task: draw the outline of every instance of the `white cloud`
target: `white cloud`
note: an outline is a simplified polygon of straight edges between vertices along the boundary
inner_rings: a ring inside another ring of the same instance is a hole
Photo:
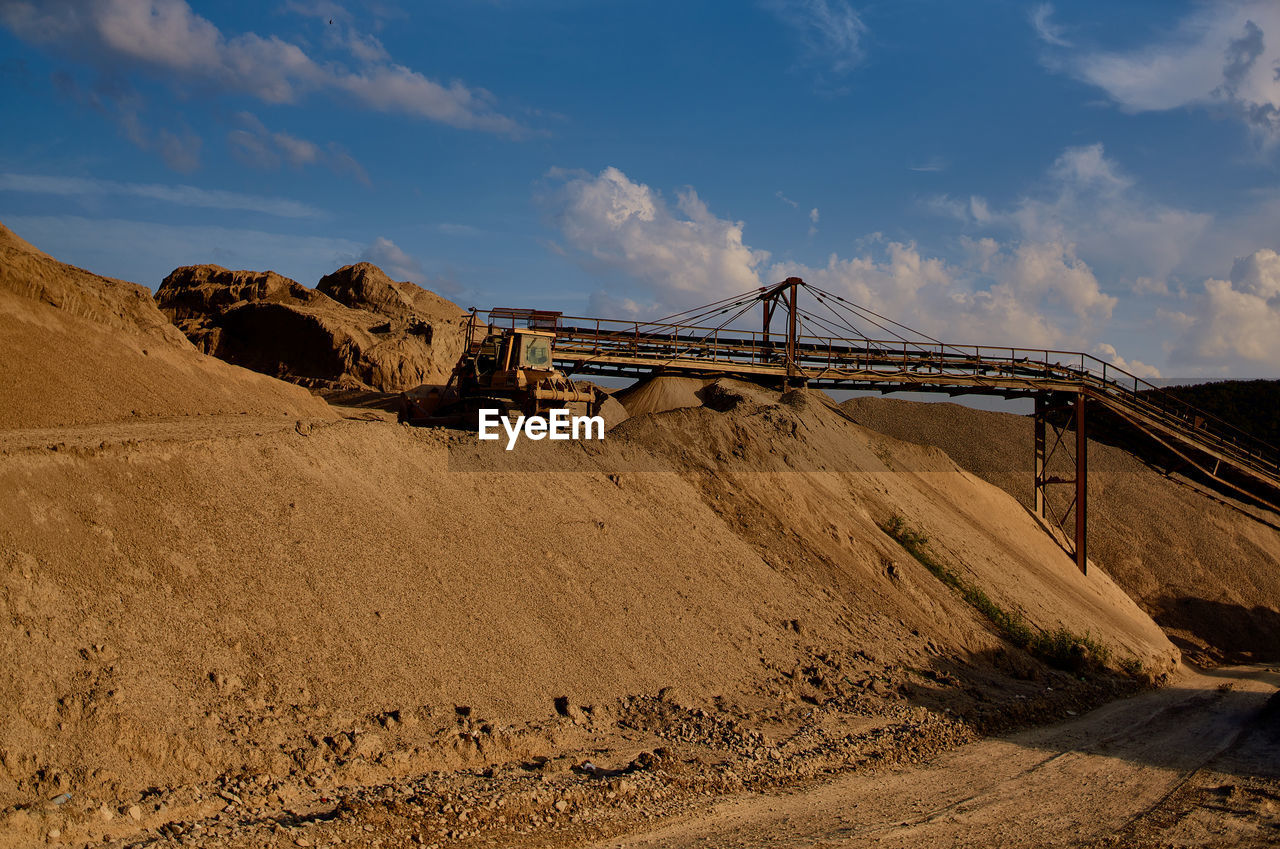
[[[1169,275],[1202,252],[1202,244],[1214,225],[1213,216],[1163,204],[1146,196],[1112,159],[1108,158],[1101,144],[1067,148],[1050,167],[1042,192],[1022,198],[1005,209],[994,208],[983,198],[975,196],[965,201],[944,197],[931,199],[926,206],[941,214],[985,227],[1010,230],[1022,241],[1070,244],[1093,265],[1107,267],[1109,275],[1149,291],[1166,285]]]
[[[1071,41],[1066,40],[1062,28],[1054,23],[1051,19],[1054,10],[1050,3],[1041,3],[1033,8],[1029,17],[1032,25],[1038,37],[1046,43],[1059,47],[1072,47]]]
[[[715,217],[690,188],[679,195],[675,210],[652,188],[635,182],[614,167],[595,175],[558,172],[554,176],[564,181],[554,199],[556,219],[567,243],[599,265],[621,271],[639,283],[611,287],[593,298],[592,308],[609,315],[632,315],[649,318],[750,290],[794,275],[902,322],[951,341],[990,341],[1029,346],[1080,345],[1092,340],[1110,316],[1116,300],[1102,292],[1094,275],[1069,244],[1054,242],[999,243],[991,239],[971,243],[970,259],[958,266],[923,254],[912,244],[890,242],[882,251],[843,259],[833,253],[825,266],[814,267],[796,262],[779,262],[767,267],[769,254],[743,243],[743,223]],[[886,335],[868,326],[867,335]]]
[[[844,75],[862,62],[865,54],[861,43],[868,30],[860,17],[845,0],[766,0],[763,4],[794,32],[800,42],[804,61],[824,71],[837,75]]]
[[[111,195],[136,197],[183,206],[227,210],[242,210],[289,218],[319,218],[323,213],[316,208],[288,199],[244,194],[222,190],[203,189],[187,185],[128,183],[97,179],[29,174],[0,173],[0,191],[6,191],[74,197],[85,197]]]
[[[1212,365],[1256,372],[1262,370],[1273,374],[1280,359],[1280,254],[1270,249],[1262,249],[1234,261],[1228,280],[1210,279],[1203,283],[1203,294],[1198,297],[1194,316],[1186,320],[1186,327],[1171,355],[1171,361]]]
[[[947,167],[947,162],[942,158],[935,155],[925,161],[915,165],[909,165],[908,170],[925,173],[933,173],[945,171]]]
[[[514,121],[492,111],[489,93],[479,89],[472,90],[456,80],[445,87],[401,65],[383,64],[357,72],[333,75],[331,82],[333,86],[349,93],[366,106],[379,111],[396,112],[419,116],[457,127],[515,134],[520,129]]]
[[[285,162],[296,168],[322,163],[336,174],[349,174],[367,186],[371,183],[364,168],[337,143],[330,143],[323,148],[314,142],[282,132],[272,132],[254,115],[246,111],[239,113],[234,117],[240,128],[229,131],[227,138],[233,155],[247,165],[273,171]]]
[[[292,103],[308,92],[323,90],[344,92],[369,109],[405,113],[460,128],[514,134],[522,130],[515,121],[494,111],[490,94],[455,81],[445,86],[390,60],[379,41],[353,33],[345,45],[361,65],[354,71],[336,62],[318,62],[300,47],[275,36],[264,37],[252,32],[227,37],[211,22],[195,13],[185,0],[45,0],[39,4],[25,0],[0,0],[0,22],[25,41],[56,46],[83,58],[96,59],[114,71],[127,64],[150,71],[172,81],[184,80],[246,93],[268,103]]]
[[[348,29],[345,46],[355,59],[366,64],[371,64],[381,62],[389,62],[391,58],[389,53],[379,39],[371,35],[363,34]]]
[[[360,62],[371,63],[390,60],[390,56],[379,39],[356,29],[353,22],[353,15],[344,8],[331,0],[310,0],[306,3],[290,0],[283,5],[284,11],[315,19],[324,25],[325,41],[330,45],[344,49]]]
[[[1140,378],[1149,379],[1162,377],[1159,369],[1139,360],[1127,360],[1118,353],[1114,346],[1107,343],[1098,343],[1094,349],[1094,355]]]
[[[770,269],[770,280],[796,276],[876,312],[945,341],[960,343],[1006,344],[1033,347],[1080,346],[1093,337],[1109,318],[1116,300],[1102,293],[1092,271],[1066,246],[1054,244],[1001,245],[993,239],[971,244],[970,260],[959,265],[922,255],[915,245],[889,242],[883,256],[867,254],[844,260],[833,254],[825,266],[813,267],[798,263],[778,263]],[[888,338],[891,331],[868,324],[860,328],[870,338]]]
[[[312,142],[282,132],[278,132],[271,136],[276,145],[282,152],[289,163],[295,166],[300,166],[316,162],[320,157],[320,149]]]
[[[809,216],[811,223],[816,225],[820,219],[820,214],[818,208],[814,208],[810,210]]]
[[[1007,215],[1024,239],[1072,242],[1095,264],[1102,263],[1131,281],[1141,276],[1163,281],[1190,256],[1213,222],[1210,215],[1172,207],[1149,198],[1134,187],[1134,182],[1106,157],[1101,144],[1066,149],[1050,170],[1050,192],[1048,197],[1024,199]]]
[[[456,280],[451,273],[429,274],[420,260],[403,249],[389,238],[379,236],[371,243],[355,258],[343,261],[368,261],[378,266],[394,280],[408,281],[450,298],[457,298],[468,290]]]
[[[743,243],[743,223],[715,217],[691,188],[679,193],[674,211],[659,194],[647,185],[634,182],[619,170],[610,166],[596,176],[555,171],[548,176],[562,181],[550,202],[566,242],[604,266],[618,269],[645,282],[656,304],[666,308],[695,305],[761,286],[757,270],[769,253],[752,249]]]
[[[385,237],[377,237],[361,254],[361,260],[370,262],[380,267],[391,277],[396,280],[406,280],[422,285],[426,278],[426,273],[420,261],[403,250],[391,240]]]
[[[1130,112],[1158,111],[1190,106],[1226,107],[1244,120],[1266,147],[1280,142],[1280,48],[1280,5],[1271,0],[1203,4],[1185,18],[1163,39],[1131,50],[1089,52],[1069,58],[1064,66],[1077,78],[1103,89],[1118,106]]]

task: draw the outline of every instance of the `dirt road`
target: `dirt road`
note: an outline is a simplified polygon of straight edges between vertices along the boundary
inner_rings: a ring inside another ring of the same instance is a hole
[[[722,802],[708,812],[653,831],[607,842],[608,847],[797,846],[957,847],[1124,846],[1275,846],[1280,842],[1280,696],[1271,698],[1280,684],[1280,669],[1235,668],[1199,672],[1187,669],[1169,688],[1112,703],[1072,721],[1001,738],[986,739],[947,753],[928,765],[881,775],[854,775],[790,795],[743,795]]]

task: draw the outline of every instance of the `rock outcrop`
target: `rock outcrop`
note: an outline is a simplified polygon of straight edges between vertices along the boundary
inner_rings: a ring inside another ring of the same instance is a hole
[[[228,362],[314,388],[370,389],[389,392],[446,381],[461,351],[465,312],[449,301],[409,282],[391,280],[380,268],[368,263],[357,263],[325,276],[314,290],[274,272],[231,271],[214,264],[178,268],[165,279],[155,295],[160,307],[197,347]]]

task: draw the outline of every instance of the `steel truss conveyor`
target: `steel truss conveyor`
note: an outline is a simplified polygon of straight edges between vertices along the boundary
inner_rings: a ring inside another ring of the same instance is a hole
[[[1223,421],[1197,409],[1130,372],[1080,351],[946,344],[794,277],[779,284],[652,322],[575,317],[535,310],[499,309],[476,313],[477,321],[498,328],[528,325],[555,332],[555,364],[570,374],[638,378],[657,373],[703,377],[734,376],[785,387],[976,394],[1035,399],[1035,504],[1037,513],[1064,528],[1069,516],[1075,519],[1073,555],[1083,571],[1087,562],[1087,408],[1105,409],[1235,496],[1280,512],[1280,451]],[[1049,515],[1046,488],[1058,484],[1073,485],[1074,495],[1062,516]],[[1059,451],[1065,452],[1076,468],[1074,480],[1048,475],[1048,462]],[[764,307],[761,331],[734,328],[757,303]],[[786,325],[779,333],[771,327],[778,312]],[[814,301],[807,309],[798,303],[802,290]],[[868,325],[880,334],[892,338],[870,338]]]

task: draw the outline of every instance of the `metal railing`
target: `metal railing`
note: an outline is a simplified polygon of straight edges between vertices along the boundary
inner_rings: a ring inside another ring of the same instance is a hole
[[[1240,465],[1266,475],[1280,488],[1280,451],[1226,421],[1198,409],[1131,372],[1080,351],[798,335],[790,375],[828,387],[873,388],[896,382],[907,388],[938,390],[961,388],[970,393],[1029,394],[1048,390],[1086,391],[1097,400],[1157,422],[1186,441],[1213,450]],[[539,326],[556,333],[555,361],[580,374],[617,374],[627,366],[690,372],[717,372],[788,377],[785,338],[756,331],[559,315],[557,327]],[[477,313],[477,328],[517,329],[521,316],[481,312]]]

